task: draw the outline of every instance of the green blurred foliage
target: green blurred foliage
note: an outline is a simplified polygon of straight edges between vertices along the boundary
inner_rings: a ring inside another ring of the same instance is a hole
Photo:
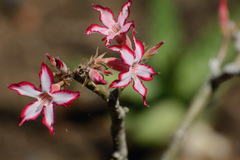
[[[165,39],[165,44],[159,48],[159,52],[147,63],[162,74],[154,77],[153,81],[144,83],[148,89],[147,102],[151,107],[147,108],[143,106],[140,95],[129,86],[124,91],[122,98],[131,103],[126,106],[129,106],[131,112],[127,114],[127,120],[126,124],[131,137],[135,143],[146,146],[155,145],[166,145],[178,125],[181,121],[191,100],[209,75],[209,61],[216,56],[221,44],[221,35],[218,22],[217,9],[216,13],[207,24],[191,42],[187,42],[186,37],[182,34],[184,33],[181,19],[179,16],[178,7],[176,2],[165,0],[150,0],[149,4],[150,18],[150,23],[149,44],[155,45]],[[230,62],[235,55],[235,53],[231,43],[230,45],[225,63]],[[231,10],[231,15],[240,15],[240,9]]]
[[[206,78],[209,72],[209,60],[215,57],[217,53],[221,43],[221,39],[219,32],[215,32],[219,29],[216,23],[214,23],[214,24],[204,30],[203,31],[202,36],[197,38],[196,42],[189,46],[188,47],[178,63],[173,77],[174,81],[173,82],[173,86],[174,91],[179,97],[184,99],[187,100],[192,97],[200,86],[204,83],[203,82]]]
[[[131,114],[127,116],[126,125],[127,130],[128,130],[132,140],[139,145],[148,146],[155,145],[157,146],[162,145],[166,145],[169,141],[174,131],[179,124],[180,120],[181,121],[184,114],[184,109],[183,104],[181,104],[178,100],[172,99],[169,99],[161,101],[160,102],[154,105],[150,108],[145,108],[144,112],[140,114],[132,115]]]
[[[150,42],[155,45],[161,41],[165,40],[166,42],[163,46],[159,48],[159,53],[151,60],[153,67],[161,70],[161,71],[165,76],[171,67],[174,58],[178,53],[181,46],[182,32],[180,19],[178,15],[179,15],[177,5],[177,3],[173,3],[172,1],[166,0],[150,0],[149,6],[150,16],[150,28],[148,28],[152,31],[149,33],[150,37]]]

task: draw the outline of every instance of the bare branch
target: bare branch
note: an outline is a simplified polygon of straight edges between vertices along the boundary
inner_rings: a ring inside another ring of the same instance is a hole
[[[112,124],[111,125],[111,131],[113,143],[113,150],[112,159],[115,160],[127,160],[128,153],[126,137],[125,130],[125,113],[126,113],[128,109],[121,106],[120,105],[119,101],[119,97],[123,89],[124,88],[117,88],[114,90],[110,92],[109,90],[102,86],[93,84],[92,82],[89,82],[85,84],[85,88],[86,87],[103,98],[108,104],[108,107],[110,112]],[[86,77],[83,70],[79,68],[72,73],[72,77],[77,81],[84,85],[86,78]]]
[[[104,100],[108,102],[109,101],[110,91],[104,87],[99,85],[95,85],[95,84],[89,81],[89,82],[85,84],[85,88],[86,87],[103,98]],[[84,71],[80,68],[75,69],[72,74],[73,74],[73,79],[74,79],[82,84],[84,84],[84,83],[86,79],[86,77]]]
[[[221,67],[223,63],[227,53],[228,43],[230,39],[230,36],[224,36],[222,42],[221,46],[218,53],[217,57],[210,62],[210,67],[211,73],[209,77],[202,87],[199,90],[199,91],[194,98],[184,119],[175,133],[175,134],[171,142],[169,147],[163,155],[161,159],[162,160],[171,160],[175,158],[187,133],[189,129],[202,112],[204,109],[208,104],[211,99],[213,94],[216,90],[222,83],[239,74],[239,72],[235,72],[229,73],[227,69],[221,69]],[[234,69],[240,71],[239,67],[238,69]]]
[[[116,160],[127,160],[128,151],[127,147],[125,129],[125,114],[128,109],[126,108],[121,107],[119,103],[119,99],[118,98],[122,91],[122,88],[117,88],[111,92],[110,95],[108,105],[110,111],[112,123],[111,127],[113,143],[114,152],[112,156],[113,159]]]

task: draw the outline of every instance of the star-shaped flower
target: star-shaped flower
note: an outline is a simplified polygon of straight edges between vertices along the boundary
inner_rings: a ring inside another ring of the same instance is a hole
[[[79,91],[75,92],[66,90],[60,90],[60,88],[57,84],[53,84],[54,80],[53,74],[46,64],[42,63],[41,68],[41,72],[39,73],[41,85],[40,84],[40,89],[36,88],[32,83],[24,81],[19,83],[13,84],[8,87],[9,89],[17,91],[19,95],[22,95],[34,98],[38,99],[37,100],[30,104],[26,106],[23,110],[21,114],[21,120],[19,125],[21,126],[25,121],[32,120],[36,119],[40,114],[42,110],[44,115],[43,120],[43,124],[47,126],[48,127],[51,134],[54,134],[54,104],[67,107],[70,106],[73,100],[79,97],[80,93]]]
[[[108,48],[114,51],[120,52],[120,54],[124,63],[128,65],[128,70],[124,71],[122,71],[119,75],[119,80],[117,80],[113,81],[109,88],[125,87],[130,84],[133,79],[133,87],[142,97],[145,106],[148,106],[146,102],[146,98],[147,90],[145,86],[143,84],[141,80],[147,81],[151,81],[153,79],[152,76],[157,74],[159,74],[155,72],[153,68],[145,64],[141,63],[142,58],[144,54],[144,46],[142,42],[135,39],[135,35],[133,33],[133,41],[135,46],[135,50],[130,49],[127,45],[117,46],[112,46]]]
[[[121,10],[118,15],[118,21],[116,21],[112,11],[108,8],[107,7],[105,8],[99,5],[93,5],[93,8],[99,12],[100,12],[100,21],[107,27],[103,27],[96,24],[93,24],[87,28],[86,33],[86,35],[88,35],[92,33],[96,33],[97,32],[102,34],[106,36],[106,37],[101,40],[106,40],[105,46],[107,46],[110,44],[110,40],[112,40],[116,37],[116,41],[120,44],[128,43],[129,39],[126,35],[132,25],[134,28],[134,23],[133,21],[126,23],[126,19],[128,18],[130,13],[129,8],[133,2],[130,0],[128,2],[123,5]]]

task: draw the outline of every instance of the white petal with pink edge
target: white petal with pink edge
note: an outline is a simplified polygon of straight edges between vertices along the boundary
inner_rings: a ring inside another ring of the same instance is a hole
[[[133,40],[135,48],[134,51],[135,55],[136,59],[135,57],[135,62],[138,62],[136,63],[140,62],[144,53],[144,46],[142,42],[137,40],[136,39],[134,31],[133,32]]]
[[[62,91],[57,91],[51,94],[51,95],[53,99],[52,101],[58,105],[68,107],[66,106],[70,106],[73,100],[79,97],[80,93],[81,92],[76,92],[65,90],[60,90]]]
[[[48,128],[50,133],[53,134],[54,134],[54,121],[55,123],[54,118],[54,108],[52,103],[47,103],[49,104],[44,107],[43,115],[44,113],[43,121],[42,121],[44,125],[46,125]]]
[[[35,98],[39,98],[38,97],[41,93],[33,84],[29,82],[24,81],[16,84],[9,85],[11,86],[7,87],[12,90],[16,90],[20,96],[21,95],[22,95]]]
[[[133,65],[134,61],[134,54],[132,50],[128,47],[125,45],[124,44],[120,50],[120,54],[123,61],[127,64],[131,66]]]
[[[107,47],[113,51],[115,51],[120,52],[120,48],[121,50],[120,46],[116,45],[112,45],[114,46]]]
[[[144,102],[144,105],[147,106],[148,106],[146,103],[146,97],[147,91],[146,87],[142,84],[142,81],[138,78],[134,78],[133,83],[133,87],[140,95],[141,93],[142,98]]]
[[[122,27],[123,25],[128,17],[129,17],[129,12],[130,14],[129,8],[131,5],[132,4],[131,1],[129,1],[123,5],[121,10],[118,15],[118,21]]]
[[[40,78],[42,91],[49,92],[50,92],[50,89],[52,84],[54,80],[53,78],[53,74],[51,70],[50,70],[46,64],[42,63],[41,70],[40,74],[39,72]]]
[[[40,114],[42,110],[43,106],[41,106],[41,102],[39,101],[34,101],[34,102],[26,106],[23,110],[21,114],[21,120],[19,124],[20,127],[24,122],[24,121],[29,120],[33,120],[37,118]]]
[[[96,24],[93,24],[89,26],[86,31],[86,35],[88,35],[92,33],[96,32],[100,33],[104,35],[108,35],[109,33],[108,34],[109,29],[105,27],[100,26]]]
[[[117,80],[113,81],[111,85],[108,87],[111,88],[122,87],[126,87],[130,82],[131,84],[131,79],[132,77],[130,69],[128,72],[121,72],[119,75],[119,80]]]
[[[105,8],[99,5],[93,5],[93,8],[98,11],[100,12],[100,20],[103,24],[109,28],[110,28],[110,26],[114,24],[115,23],[116,23],[115,19],[112,12],[109,8]]]
[[[106,36],[106,42],[105,46],[111,45],[110,44],[110,40],[112,40],[118,35],[120,34],[117,33],[113,33],[115,34],[110,34]]]
[[[129,22],[127,23],[121,27],[118,34],[123,33],[125,33],[129,31],[131,26],[134,26],[134,22]]]
[[[152,76],[157,74],[152,67],[149,66],[144,64],[138,64],[137,69],[137,76],[138,76],[143,79],[143,80],[148,81],[152,80]]]

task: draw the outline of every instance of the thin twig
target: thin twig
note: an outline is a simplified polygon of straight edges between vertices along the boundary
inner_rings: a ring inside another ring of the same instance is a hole
[[[214,60],[214,64],[210,64],[211,68],[211,74],[208,79],[200,89],[199,91],[194,98],[184,119],[175,133],[175,134],[172,141],[171,142],[169,147],[163,155],[161,159],[162,160],[171,160],[175,159],[176,156],[180,149],[182,143],[189,129],[202,112],[204,109],[208,104],[214,92],[220,84],[238,74],[234,74],[230,75],[228,73],[224,73],[221,71],[221,67],[223,63],[227,53],[228,43],[230,39],[230,36],[224,36],[222,42],[218,55]],[[225,76],[228,75],[227,77]]]
[[[96,85],[89,81],[89,82],[84,85],[85,87],[102,97],[102,99],[108,102],[109,101],[110,91],[104,87],[99,85]],[[77,68],[76,70],[75,68],[75,72],[74,70],[72,74],[73,79],[74,79],[82,84],[84,84],[84,83],[86,79],[86,77],[82,69],[81,68]]]
[[[212,91],[211,86],[207,83],[203,85],[203,86],[194,99],[182,123],[178,129],[177,130],[170,145],[168,149],[165,153],[161,160],[173,160],[176,155],[178,152],[186,134],[186,133],[192,124],[196,119],[208,103],[211,98],[212,94]]]

